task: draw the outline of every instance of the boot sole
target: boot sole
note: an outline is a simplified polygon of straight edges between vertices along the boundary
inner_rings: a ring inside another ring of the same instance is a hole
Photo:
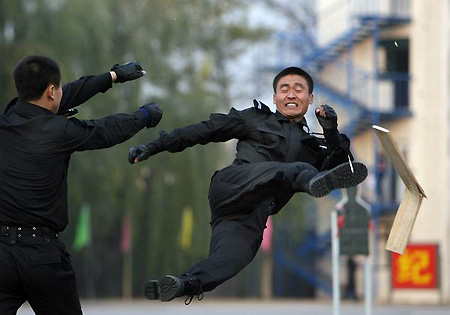
[[[162,301],[170,301],[177,297],[182,290],[181,286],[181,282],[178,278],[171,276],[165,276],[158,281],[159,299]]]
[[[309,191],[312,196],[319,198],[324,196],[328,194],[335,189],[339,189],[352,187],[356,186],[362,182],[367,177],[368,173],[367,169],[365,165],[361,163],[356,162],[352,163],[353,169],[353,173],[350,163],[345,163],[338,166],[318,177],[312,180]]]
[[[150,280],[152,281],[148,281],[144,286],[144,295],[146,299],[151,300],[159,300],[159,296],[158,285],[158,281],[154,280]]]

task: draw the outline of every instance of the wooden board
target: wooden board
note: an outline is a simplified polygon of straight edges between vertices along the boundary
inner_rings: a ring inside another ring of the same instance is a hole
[[[420,185],[396,146],[389,133],[389,130],[379,126],[373,125],[373,127],[381,143],[384,150],[388,156],[392,164],[400,176],[406,187],[405,193],[394,220],[389,236],[386,247],[387,250],[402,254],[404,253],[416,218],[421,204],[424,197],[426,198],[425,192]]]
[[[388,238],[387,243],[385,248],[390,251],[398,253],[403,254],[407,246],[408,242],[410,236],[421,204],[423,199],[423,196],[415,191],[413,193],[410,189],[405,189],[405,193],[396,215]]]
[[[417,190],[426,198],[424,191],[418,183],[414,175],[400,153],[397,147],[393,141],[390,135],[388,130],[379,126],[373,125],[373,127],[382,145],[384,150],[388,156],[391,162],[401,178],[407,188],[411,190]]]

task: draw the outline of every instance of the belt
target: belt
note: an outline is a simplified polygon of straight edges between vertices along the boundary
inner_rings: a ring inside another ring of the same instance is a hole
[[[8,237],[11,244],[15,244],[19,240],[26,237],[36,238],[37,237],[43,237],[46,242],[50,242],[50,239],[56,239],[59,237],[59,233],[56,231],[46,227],[30,227],[16,226],[12,226],[0,225],[0,236]]]

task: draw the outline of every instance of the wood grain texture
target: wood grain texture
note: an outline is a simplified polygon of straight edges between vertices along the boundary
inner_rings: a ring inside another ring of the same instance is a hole
[[[401,254],[403,254],[406,248],[419,210],[423,199],[426,198],[425,192],[420,185],[395,144],[390,135],[388,130],[379,126],[374,125],[373,127],[381,143],[383,148],[406,187],[404,196],[398,210],[386,244],[386,249]]]

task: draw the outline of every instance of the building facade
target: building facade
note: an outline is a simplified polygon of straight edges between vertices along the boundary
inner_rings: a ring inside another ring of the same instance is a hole
[[[343,1],[319,0],[318,9],[317,50],[303,59],[302,66],[314,73],[317,79],[316,104],[327,103],[334,104],[345,117],[339,126],[352,136],[353,148],[357,159],[369,165],[370,175],[362,187],[362,197],[372,205],[375,233],[372,255],[376,299],[381,302],[404,303],[450,303],[450,257],[449,162],[449,76],[450,2],[446,0],[427,1],[415,0],[364,0]],[[403,195],[404,186],[382,150],[371,128],[372,123],[388,129],[428,197],[423,202],[415,223],[410,240],[411,247],[401,258],[392,256],[384,247],[397,209]]]

